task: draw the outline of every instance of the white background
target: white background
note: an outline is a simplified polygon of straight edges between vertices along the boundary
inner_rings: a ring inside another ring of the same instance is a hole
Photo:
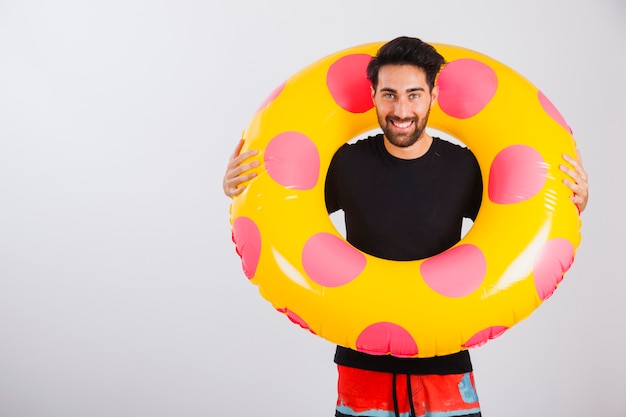
[[[626,100],[626,5],[623,0],[439,1],[318,0],[309,2],[117,0],[107,1],[34,1],[0,0],[0,417],[223,416],[331,416],[334,412],[336,375],[331,344],[298,328],[272,309],[245,278],[230,238],[229,201],[222,193],[221,182],[227,159],[262,99],[294,72],[326,55],[355,45],[406,35],[472,48],[511,66],[541,88],[572,126],[591,181],[591,200],[583,216],[582,239],[574,265],[553,297],[507,334],[472,352],[485,417],[560,416],[626,417],[626,244],[626,223],[623,215]]]

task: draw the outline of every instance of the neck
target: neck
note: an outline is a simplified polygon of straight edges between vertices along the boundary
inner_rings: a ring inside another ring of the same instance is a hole
[[[424,133],[413,145],[406,147],[401,147],[394,145],[384,135],[384,145],[387,151],[393,156],[400,159],[405,159],[407,160],[420,158],[428,151],[433,141],[432,137],[424,132]]]

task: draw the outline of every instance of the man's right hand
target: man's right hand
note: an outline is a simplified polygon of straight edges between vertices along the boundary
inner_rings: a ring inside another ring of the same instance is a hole
[[[235,150],[229,160],[223,180],[223,190],[226,196],[233,198],[245,190],[245,183],[255,177],[257,172],[247,172],[259,166],[260,162],[256,160],[247,163],[243,163],[251,157],[258,154],[258,150],[249,150],[240,154],[244,141],[240,140]]]

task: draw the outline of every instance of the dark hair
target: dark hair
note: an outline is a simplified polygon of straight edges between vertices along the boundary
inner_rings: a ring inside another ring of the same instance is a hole
[[[369,63],[367,69],[367,76],[376,90],[378,82],[378,74],[381,67],[387,65],[412,65],[424,70],[426,74],[426,80],[431,90],[433,89],[436,77],[441,68],[445,63],[445,59],[436,50],[433,46],[420,40],[421,39],[403,36],[394,39],[383,45]]]

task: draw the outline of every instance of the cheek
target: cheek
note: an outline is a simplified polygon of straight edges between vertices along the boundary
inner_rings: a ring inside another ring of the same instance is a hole
[[[413,108],[413,112],[417,115],[419,119],[423,119],[427,117],[428,117],[429,113],[430,113],[431,105],[430,103],[419,103],[421,104],[417,105]]]
[[[427,115],[431,112],[430,111],[435,103],[435,99],[431,99],[424,103],[423,110],[424,108],[423,112]]]
[[[389,105],[379,103],[375,108],[376,109],[376,113],[379,119],[383,119],[387,116],[393,111],[393,107]]]

